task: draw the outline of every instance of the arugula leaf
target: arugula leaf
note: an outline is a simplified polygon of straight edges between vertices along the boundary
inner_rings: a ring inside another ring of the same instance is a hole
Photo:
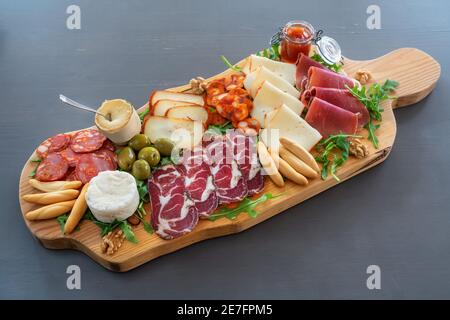
[[[143,224],[144,229],[147,233],[152,234],[153,234],[154,231],[151,225],[146,221],[145,220],[143,217],[139,217],[138,215],[138,217]]]
[[[280,45],[278,44],[274,44],[276,45],[272,45],[270,48],[266,48],[261,51],[257,52],[256,55],[260,56],[273,60],[278,61],[280,60],[280,56],[279,49]]]
[[[171,156],[167,156],[165,157],[161,157],[159,164],[159,166],[165,166],[163,165],[173,164],[173,162],[170,157]]]
[[[227,130],[234,129],[234,128],[229,120],[223,124],[219,125],[210,125],[208,126],[208,130],[210,130],[214,133],[223,135],[226,134]]]
[[[282,196],[284,193],[274,196],[270,193],[266,193],[257,199],[253,200],[248,197],[241,201],[237,207],[233,208],[229,208],[225,207],[221,208],[215,213],[208,217],[209,220],[214,221],[220,218],[225,217],[231,220],[235,219],[240,213],[246,212],[250,217],[255,218],[259,213],[254,209],[258,204],[266,201],[272,199]]]
[[[125,236],[125,237],[128,241],[136,244],[138,241],[136,238],[131,226],[125,221],[127,220],[124,220],[120,222],[119,226],[123,232]]]
[[[35,176],[36,172],[37,169],[42,160],[43,159],[37,158],[39,159],[34,159],[30,160],[30,162],[37,163],[37,164],[33,170],[32,170],[28,176],[29,177],[31,178]]]
[[[314,53],[311,59],[318,62],[327,68],[337,73],[339,73],[342,69],[343,65],[341,64],[333,63],[335,64],[330,64],[323,60],[323,59],[318,53]]]
[[[381,126],[378,124],[374,124],[373,121],[382,121],[382,112],[385,110],[381,108],[380,104],[384,101],[390,99],[396,98],[388,95],[400,84],[396,81],[387,79],[383,85],[381,85],[378,83],[372,84],[368,89],[364,86],[360,87],[356,86],[352,88],[347,87],[350,93],[359,100],[366,108],[369,111],[370,119],[368,123],[365,127],[369,131],[368,138],[373,144],[375,148],[378,148],[378,139],[376,136],[375,131]]]
[[[136,183],[140,199],[140,201],[145,202],[149,202],[149,196],[147,183],[145,181],[136,179]]]
[[[350,143],[348,138],[361,138],[361,136],[342,134],[336,135],[331,135],[326,139],[322,140],[317,146],[317,151],[321,152],[321,154],[315,158],[317,162],[322,164],[321,176],[322,180],[326,179],[328,175],[328,170],[330,174],[335,180],[340,181],[340,180],[336,174],[338,168],[342,166],[347,160],[349,156],[350,150]]]
[[[241,72],[242,70],[242,68],[238,66],[234,65],[231,64],[227,58],[223,55],[220,56],[225,65],[229,68],[237,72]]]
[[[68,214],[66,214],[68,213],[64,214],[56,218],[56,219],[60,226],[62,232],[64,233],[65,224],[66,224],[68,218]]]
[[[143,112],[139,113],[139,117],[141,121],[142,122],[143,122],[146,115],[148,115],[149,111],[150,108],[148,106]]]

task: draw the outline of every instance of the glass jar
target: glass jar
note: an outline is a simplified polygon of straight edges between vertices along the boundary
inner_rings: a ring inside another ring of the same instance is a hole
[[[293,21],[289,22],[283,27],[281,37],[281,48],[280,53],[282,62],[294,63],[298,60],[298,56],[302,53],[308,56],[311,49],[312,42],[315,34],[315,30],[311,24],[305,21]]]

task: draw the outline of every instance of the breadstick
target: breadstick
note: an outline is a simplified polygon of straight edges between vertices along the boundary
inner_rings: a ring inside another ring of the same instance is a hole
[[[52,204],[65,201],[72,200],[77,198],[80,192],[77,190],[71,189],[67,189],[69,190],[64,190],[45,193],[30,194],[22,196],[22,199],[28,202],[39,204]]]
[[[284,186],[284,180],[280,173],[279,172],[272,158],[268,152],[266,147],[262,141],[259,141],[257,147],[260,162],[264,169],[267,174],[270,178],[277,186],[282,187]]]
[[[291,167],[301,174],[309,178],[316,178],[319,174],[311,168],[284,147],[280,147],[280,150],[279,150],[281,158],[287,162]]]
[[[63,190],[72,189],[79,189],[82,185],[81,181],[62,181],[46,182],[42,182],[35,179],[30,179],[29,181],[30,185],[39,190],[46,192],[50,192]]]
[[[89,185],[89,183],[87,183],[83,187],[79,196],[76,201],[66,222],[64,230],[64,233],[68,234],[72,232],[78,224],[81,219],[83,216],[87,208],[87,203],[85,197],[85,195]]]
[[[71,210],[76,200],[69,200],[71,201],[67,201],[49,205],[40,208],[29,212],[25,215],[28,220],[39,220],[55,218]]]
[[[304,162],[314,170],[320,173],[320,169],[315,159],[310,152],[309,152],[304,148],[300,145],[292,140],[291,139],[282,137],[280,140],[281,144],[287,149]]]
[[[279,160],[280,164],[279,169],[282,175],[297,184],[303,185],[307,185],[308,184],[308,180],[302,175],[293,169],[286,161],[281,158]]]

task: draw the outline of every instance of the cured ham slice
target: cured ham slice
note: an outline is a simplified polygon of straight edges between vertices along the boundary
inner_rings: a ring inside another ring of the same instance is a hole
[[[154,171],[152,177],[148,182],[148,186],[152,210],[151,217],[151,222],[156,234],[165,239],[172,239],[183,235],[192,231],[198,221],[198,215],[194,201],[189,198],[188,193],[185,187],[185,181],[183,175],[172,165],[167,165]]]
[[[247,196],[247,182],[238,165],[234,158],[231,148],[227,147],[225,139],[221,138],[217,138],[207,145],[206,150],[206,156],[210,164],[215,186],[216,186],[216,193],[219,200],[219,204],[227,204],[241,201]]]
[[[311,66],[312,67],[316,67],[320,69],[325,69],[325,67],[323,66],[318,62],[314,60],[302,53],[298,59],[296,63],[296,87],[300,90],[304,90],[306,86],[308,77],[308,72]]]
[[[247,184],[248,194],[250,196],[256,194],[262,190],[264,186],[264,178],[261,171],[261,166],[257,156],[256,143],[256,137],[247,136],[236,130],[226,135],[233,150],[234,159],[238,164],[240,170],[245,178]]]
[[[351,88],[355,85],[355,80],[344,75],[333,72],[327,69],[320,68],[313,66],[309,68],[308,75],[308,82],[305,89],[308,89],[314,87],[337,88],[338,89],[346,89],[346,85]]]
[[[343,133],[344,134],[355,134],[358,127],[358,115],[320,99],[316,97],[312,101],[305,119],[310,125],[320,132],[324,139],[331,135]]]
[[[303,103],[307,108],[310,103],[314,97],[315,97],[328,102],[348,111],[349,111],[358,115],[358,123],[361,128],[369,121],[369,113],[366,107],[346,89],[326,88],[318,87],[314,87],[310,89],[303,92],[301,99]]]
[[[185,150],[185,154],[183,156],[181,164],[177,165],[177,169],[182,174],[185,180],[185,186],[189,194],[190,198],[194,201],[198,214],[200,218],[207,218],[211,213],[215,211],[218,205],[218,198],[216,194],[216,188],[213,182],[213,177],[211,173],[209,165],[204,160],[202,150],[203,149],[199,148],[191,152],[189,150]]]

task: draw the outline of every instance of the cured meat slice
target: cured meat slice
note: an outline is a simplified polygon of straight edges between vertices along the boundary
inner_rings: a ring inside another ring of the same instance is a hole
[[[75,153],[71,148],[67,148],[63,150],[59,152],[58,152],[68,163],[70,167],[74,167],[77,165],[78,161],[78,159],[81,155],[77,153]]]
[[[308,82],[306,88],[307,89],[314,87],[336,88],[339,89],[346,89],[346,85],[351,88],[355,85],[355,80],[344,75],[333,72],[329,70],[316,67],[313,66],[309,68],[308,75]]]
[[[343,109],[318,98],[314,98],[308,110],[305,119],[310,125],[320,132],[324,139],[330,135],[343,133],[344,134],[355,134],[358,127],[358,116],[351,112]]]
[[[214,178],[214,183],[216,187],[216,192],[219,200],[219,204],[227,204],[241,201],[247,196],[247,185],[246,180],[239,168],[237,163],[234,159],[232,147],[226,146],[228,145],[224,139],[216,139],[207,146],[206,151],[206,155],[211,164],[211,172]]]
[[[192,231],[198,221],[198,214],[193,200],[189,198],[185,185],[184,176],[172,165],[167,165],[154,171],[152,177],[148,182],[148,186],[152,210],[151,217],[151,222],[154,229],[157,234],[164,239],[172,239],[183,235]]]
[[[248,136],[243,134],[237,130],[235,130],[227,135],[228,140],[232,145],[234,157],[246,181],[249,196],[256,194],[262,190],[264,186],[264,178],[261,171],[261,166],[257,156],[256,141],[256,136]]]
[[[86,129],[78,132],[74,134],[71,141],[70,146],[73,151],[79,153],[86,153],[94,151],[100,149],[107,138],[97,130],[93,129]]]
[[[56,153],[51,153],[38,165],[35,176],[37,180],[44,182],[54,181],[61,180],[65,177],[69,168],[68,162],[60,155]]]
[[[117,169],[117,156],[115,153],[104,147],[92,153],[111,162],[111,167],[113,167],[115,168],[111,170],[113,170]]]
[[[314,60],[302,53],[299,57],[296,63],[296,87],[300,90],[304,91],[307,81],[309,68],[313,66],[321,69],[325,69],[325,67],[318,62]]]
[[[103,144],[102,148],[104,148],[113,152],[115,152],[116,149],[114,144],[113,144],[111,140],[108,139],[107,138]]]
[[[213,182],[213,177],[211,173],[209,165],[204,161],[202,149],[200,148],[193,151],[192,153],[187,150],[183,156],[181,164],[177,165],[177,169],[183,176],[185,180],[185,186],[189,194],[190,198],[194,201],[198,214],[200,218],[205,218],[215,211],[218,205],[218,198],[216,192],[216,188]]]
[[[37,155],[42,159],[46,157],[49,153],[56,152],[60,151],[66,148],[70,142],[70,136],[66,134],[58,134],[54,136],[49,138],[43,142],[41,144],[36,150]]]
[[[89,182],[93,177],[97,176],[99,172],[110,170],[115,170],[116,166],[110,158],[109,156],[105,156],[100,154],[92,153],[86,153],[88,154],[83,154],[79,157],[75,172],[76,175],[83,184]]]
[[[74,168],[70,168],[65,179],[67,181],[79,181],[79,179],[76,174],[76,169]]]
[[[355,97],[346,89],[327,88],[319,87],[314,87],[310,89],[305,91],[304,91],[301,97],[303,103],[307,108],[310,103],[314,97],[316,97],[335,105],[341,108],[356,114],[358,115],[358,123],[361,128],[369,121],[369,113],[366,107]]]

